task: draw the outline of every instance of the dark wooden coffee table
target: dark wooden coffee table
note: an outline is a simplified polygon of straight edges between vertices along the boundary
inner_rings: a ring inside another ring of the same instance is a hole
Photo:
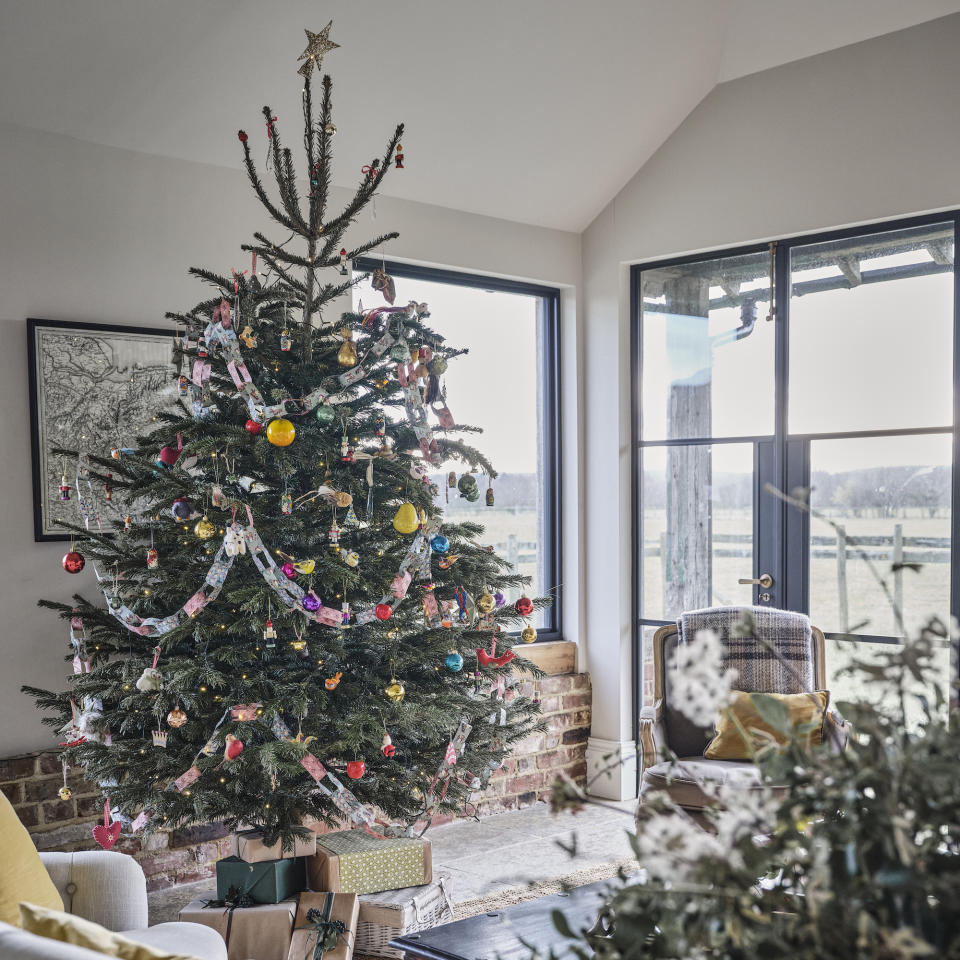
[[[544,954],[552,947],[557,957],[573,956],[564,949],[573,943],[555,930],[551,917],[552,910],[561,910],[573,931],[592,926],[603,903],[603,896],[609,881],[599,881],[576,889],[567,894],[556,894],[528,901],[509,908],[453,922],[416,934],[409,934],[391,941],[390,947],[406,950],[406,957],[421,960],[528,960],[531,951],[522,942],[537,947]]]

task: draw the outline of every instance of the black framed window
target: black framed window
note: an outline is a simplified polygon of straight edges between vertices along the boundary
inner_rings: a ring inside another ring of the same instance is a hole
[[[471,504],[446,485],[447,472],[436,472],[442,508],[454,519],[475,520],[486,527],[486,540],[521,573],[533,577],[529,595],[551,595],[555,604],[536,618],[539,641],[561,640],[560,416],[559,397],[559,291],[553,288],[490,277],[380,260],[359,260],[354,268],[366,272],[383,267],[396,284],[396,302],[427,302],[431,311],[429,325],[454,345],[469,351],[452,362],[444,379],[448,405],[457,422],[483,429],[474,444],[489,458],[499,475],[493,482],[494,506],[485,505],[486,477],[479,476],[480,500]],[[353,288],[354,308],[372,308],[384,302],[367,280]],[[462,471],[462,463],[452,460],[441,469]],[[511,603],[521,592],[506,597]],[[461,439],[474,443],[469,433]]]
[[[632,270],[633,443],[636,700],[649,696],[649,642],[656,628],[690,608],[751,602],[805,612],[837,645],[828,654],[828,683],[841,699],[855,680],[837,674],[847,662],[898,640],[933,614],[947,620],[960,612],[958,510],[958,279],[954,250],[960,214],[947,213],[636,266]],[[783,502],[770,488],[807,497],[816,517]],[[945,646],[940,673],[945,693],[956,672]],[[871,564],[885,577],[887,592],[875,582]]]

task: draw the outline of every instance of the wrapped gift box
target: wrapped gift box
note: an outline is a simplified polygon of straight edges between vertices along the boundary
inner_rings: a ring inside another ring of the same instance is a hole
[[[308,882],[311,889],[347,893],[365,894],[427,884],[432,881],[432,854],[430,841],[418,838],[376,838],[359,829],[318,835],[316,855],[307,859]]]
[[[237,832],[235,849],[237,857],[249,863],[264,862],[279,859],[285,859],[312,856],[316,851],[316,835],[312,833],[306,838],[296,838],[292,849],[283,850],[280,840],[269,846],[264,843],[261,831],[257,830]]]
[[[259,904],[275,904],[296,894],[305,889],[305,859],[279,859],[254,863],[253,864],[232,855],[216,862],[217,896],[219,900],[230,899],[230,893],[246,895]]]
[[[308,921],[308,912],[315,909],[321,911],[327,919],[342,922],[345,931],[338,937],[337,946],[322,950],[322,960],[350,960],[354,953],[359,907],[358,897],[353,894],[318,893],[306,892],[301,895],[289,949],[286,960],[314,960],[319,936],[316,925]]]
[[[416,887],[361,896],[355,950],[362,956],[385,957],[403,960],[405,952],[387,946],[393,938],[435,927],[453,921],[453,907],[449,892],[449,879],[441,875],[436,882]]]
[[[297,906],[297,899],[285,900],[279,903],[232,909],[224,906],[206,906],[207,901],[199,899],[192,901],[181,910],[178,917],[180,921],[198,923],[211,927],[218,932],[227,944],[229,960],[287,960]]]

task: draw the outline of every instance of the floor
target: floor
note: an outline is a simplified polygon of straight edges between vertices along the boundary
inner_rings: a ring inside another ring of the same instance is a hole
[[[627,859],[633,855],[625,832],[632,827],[635,800],[621,803],[590,803],[581,813],[552,815],[547,805],[539,803],[525,809],[487,817],[480,821],[462,820],[433,828],[427,833],[433,844],[434,871],[450,876],[452,898],[458,903],[492,895],[506,889],[525,885],[529,882],[559,878],[584,869]],[[180,908],[194,897],[215,897],[215,882],[208,880],[150,893],[150,924],[175,919]]]

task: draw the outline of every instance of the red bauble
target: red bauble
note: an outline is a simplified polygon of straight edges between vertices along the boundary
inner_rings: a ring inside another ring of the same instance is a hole
[[[244,747],[244,743],[232,735],[227,735],[226,740],[226,745],[224,753],[225,759],[232,760],[239,756],[243,751]]]
[[[352,779],[359,779],[365,774],[365,763],[362,759],[348,762],[347,771],[348,776]]]
[[[528,616],[532,614],[534,607],[533,602],[530,598],[523,596],[514,603],[514,608],[517,613],[523,616]]]
[[[243,143],[248,140],[248,136],[246,132],[242,130],[238,130],[238,137],[239,141]]]
[[[262,424],[252,419],[248,419],[245,424],[245,429],[251,434],[255,436],[261,433],[263,428]]]
[[[385,603],[378,603],[375,608],[375,616],[382,621],[389,619],[393,612],[391,606]]]
[[[79,573],[84,567],[85,563],[85,559],[78,551],[69,551],[62,559],[62,567],[69,573],[74,574]]]

